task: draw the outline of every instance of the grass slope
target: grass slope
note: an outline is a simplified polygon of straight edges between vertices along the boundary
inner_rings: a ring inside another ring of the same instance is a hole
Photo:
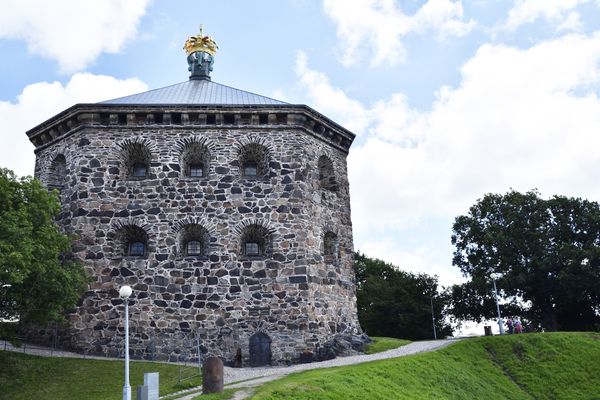
[[[23,400],[37,399],[52,400],[104,400],[121,398],[124,378],[124,361],[104,360],[90,360],[67,358],[50,358],[33,356],[17,353],[0,351],[0,400]],[[132,389],[132,398],[135,398],[137,386],[143,384],[143,372],[160,372],[160,396],[175,392],[184,388],[176,386],[180,366],[146,362],[130,362],[130,382]],[[193,379],[193,385],[201,385],[200,377]]]
[[[352,366],[310,371],[292,375],[259,387],[252,399],[303,399],[335,400],[340,399],[517,399],[600,399],[600,333],[545,333],[476,338],[464,340],[440,351]]]
[[[411,343],[411,341],[401,339],[385,337],[370,337],[373,341],[372,343],[368,344],[365,350],[365,354],[372,354],[381,352],[397,348]]]

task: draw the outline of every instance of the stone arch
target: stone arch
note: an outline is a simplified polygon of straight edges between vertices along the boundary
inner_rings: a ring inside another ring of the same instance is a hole
[[[57,189],[61,190],[64,186],[66,182],[67,170],[66,159],[63,153],[57,153],[53,158],[47,168],[47,187],[50,189]]]
[[[336,179],[335,170],[334,165],[331,159],[326,155],[321,155],[318,160],[319,184],[320,187],[331,191],[338,191],[338,185]]]
[[[270,158],[273,153],[273,148],[271,143],[264,139],[259,137],[253,138],[242,138],[237,145],[238,158],[240,173],[241,177],[252,178],[261,178],[268,177],[270,169]]]
[[[263,331],[258,331],[249,338],[249,351],[250,365],[253,367],[258,367],[272,364],[271,363],[271,347],[272,339]]]
[[[179,151],[179,156],[181,172],[182,176],[193,177],[206,177],[209,175],[210,167],[210,148],[208,144],[207,139],[199,136],[194,136],[179,140],[177,143],[177,147]]]
[[[126,139],[117,144],[116,148],[119,154],[117,154],[124,176],[130,179],[147,179],[150,175],[150,166],[153,159],[153,155],[156,151],[154,143],[147,139],[143,138],[133,138],[131,139]]]
[[[270,225],[267,221],[255,219],[255,220],[246,220],[236,227],[236,230],[239,235],[239,255],[246,257],[264,257],[269,256],[272,252],[272,237],[275,230]]]
[[[178,221],[173,225],[173,229],[177,234],[177,253],[182,256],[209,256],[211,237],[214,233],[214,227],[210,224],[206,222],[204,218],[194,217],[188,217],[179,221]]]
[[[136,257],[143,258],[147,257],[150,251],[150,238],[148,232],[149,226],[136,219],[130,218],[118,221],[113,224],[114,233],[111,236],[115,244],[117,254],[126,257]]]

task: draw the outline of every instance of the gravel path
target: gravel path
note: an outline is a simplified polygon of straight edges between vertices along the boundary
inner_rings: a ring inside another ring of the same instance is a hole
[[[287,367],[247,368],[236,369],[236,368],[225,367],[224,372],[224,381],[226,385],[232,383],[250,379],[267,377],[275,375],[279,377],[292,373],[308,370],[356,364],[372,361],[399,357],[443,348],[456,341],[456,339],[450,339],[448,340],[424,341],[414,342],[398,348],[379,353],[368,355],[360,355],[344,357],[339,357],[331,360],[306,364],[300,364]],[[244,382],[239,386],[243,386]]]
[[[379,353],[368,355],[361,355],[341,357],[331,360],[306,364],[300,364],[287,367],[247,368],[238,368],[224,367],[224,378],[225,388],[239,388],[240,390],[235,393],[231,400],[240,400],[248,398],[253,392],[252,388],[262,384],[282,377],[292,373],[315,369],[358,364],[378,360],[400,357],[423,352],[431,351],[443,348],[460,339],[445,339],[447,340],[425,341],[413,342],[407,345],[394,349]],[[182,396],[176,400],[191,400],[200,394],[200,392],[196,392],[192,394],[181,393]]]

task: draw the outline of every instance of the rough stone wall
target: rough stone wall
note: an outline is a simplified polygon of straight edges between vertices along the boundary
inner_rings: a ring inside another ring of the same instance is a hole
[[[360,332],[357,316],[352,258],[353,251],[348,182],[345,153],[298,129],[277,130],[228,127],[211,128],[107,127],[84,128],[37,153],[36,175],[45,182],[56,182],[55,159],[64,154],[67,169],[60,197],[63,203],[62,225],[78,237],[75,250],[93,279],[75,312],[70,315],[73,348],[92,354],[119,355],[123,344],[123,303],[118,297],[118,288],[125,283],[132,286],[130,328],[132,356],[141,358],[179,360],[187,358],[198,334],[204,353],[232,360],[240,347],[247,362],[250,336],[263,331],[270,337],[273,364],[296,362],[304,350],[314,351],[337,333]],[[249,144],[258,144],[265,154],[265,175],[254,178],[242,176],[240,157]],[[261,257],[244,256],[240,240],[248,226],[258,226],[267,234],[265,255]],[[189,225],[199,226],[207,232],[206,255],[186,256],[182,236]],[[203,147],[204,177],[186,177],[181,166],[190,142]],[[126,243],[132,229],[146,235],[147,250],[143,256],[127,256]],[[144,179],[131,178],[131,161],[149,160],[148,176]],[[317,163],[323,155],[333,163],[334,176],[324,180]],[[336,243],[324,245],[327,231]]]

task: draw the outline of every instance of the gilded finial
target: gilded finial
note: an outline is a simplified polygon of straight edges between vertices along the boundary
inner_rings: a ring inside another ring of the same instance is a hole
[[[186,52],[188,56],[189,55],[197,51],[202,51],[207,53],[215,57],[218,47],[215,41],[209,36],[203,34],[203,26],[201,23],[200,27],[200,31],[198,35],[194,35],[189,37],[186,41],[183,48]]]

